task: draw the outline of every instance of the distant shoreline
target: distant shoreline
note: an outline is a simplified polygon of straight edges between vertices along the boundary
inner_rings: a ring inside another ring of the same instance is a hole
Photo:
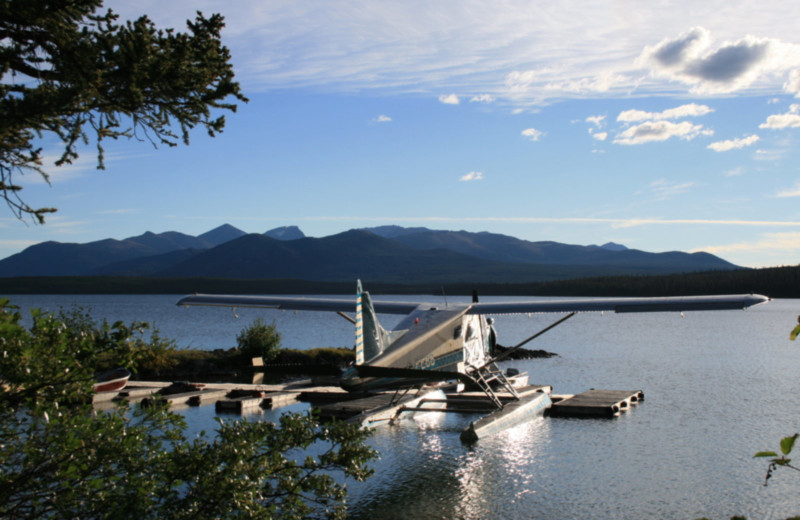
[[[641,276],[613,276],[539,282],[517,283],[419,283],[397,284],[363,279],[364,287],[374,294],[424,294],[471,295],[474,289],[479,295],[506,296],[648,296],[759,293],[775,298],[800,298],[800,266]],[[0,295],[27,294],[180,294],[195,293],[276,294],[348,294],[355,292],[355,281],[339,282],[286,279],[265,279],[253,280],[218,278],[157,278],[86,276],[64,277],[28,277],[0,278]]]

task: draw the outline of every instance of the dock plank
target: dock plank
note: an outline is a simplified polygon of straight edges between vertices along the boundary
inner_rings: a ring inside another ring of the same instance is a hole
[[[564,399],[554,403],[550,409],[550,416],[569,417],[614,417],[626,411],[645,398],[642,390],[590,390]]]

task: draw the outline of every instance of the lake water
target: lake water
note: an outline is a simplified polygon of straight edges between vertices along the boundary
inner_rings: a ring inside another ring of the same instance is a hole
[[[403,518],[660,519],[727,518],[740,514],[752,519],[781,519],[800,513],[800,473],[779,470],[764,488],[765,460],[751,458],[756,451],[777,449],[779,438],[800,431],[800,344],[787,339],[800,311],[800,300],[779,300],[745,311],[699,312],[685,314],[578,315],[528,345],[559,353],[555,358],[504,363],[530,372],[532,383],[553,385],[555,393],[575,393],[590,389],[643,389],[646,400],[624,416],[611,420],[538,418],[469,447],[460,444],[459,433],[474,416],[427,416],[378,429],[370,442],[382,453],[374,476],[364,483],[349,483],[351,518]],[[224,349],[234,345],[236,333],[258,316],[276,322],[287,347],[352,346],[352,325],[336,315],[239,309],[237,319],[230,309],[175,307],[176,296],[57,296],[23,295],[12,297],[12,303],[55,310],[75,304],[90,308],[97,318],[150,321],[181,346]],[[559,318],[554,315],[498,316],[496,323],[501,344],[512,345]],[[193,429],[212,429],[213,406],[182,411]],[[273,419],[279,411],[265,411],[263,418]],[[396,317],[386,317],[383,324],[390,325]],[[303,404],[288,409],[303,410]],[[391,296],[396,300],[415,299]]]

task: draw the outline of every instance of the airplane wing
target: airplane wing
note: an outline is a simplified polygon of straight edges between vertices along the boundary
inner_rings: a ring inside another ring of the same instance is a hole
[[[616,313],[645,312],[671,312],[743,309],[769,301],[769,297],[754,294],[732,295],[673,297],[626,298],[589,298],[554,300],[544,300],[520,302],[490,302],[473,304],[467,313],[488,315],[538,313],[593,312],[612,311]]]
[[[267,308],[285,310],[351,312],[356,312],[356,302],[355,298],[346,299],[269,296],[221,295],[193,294],[182,298],[176,304],[180,306],[207,306]],[[410,313],[418,307],[420,303],[407,302],[373,301],[375,312],[383,314],[400,314],[405,315]]]

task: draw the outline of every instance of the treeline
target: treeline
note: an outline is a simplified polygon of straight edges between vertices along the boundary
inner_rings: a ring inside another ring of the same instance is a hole
[[[379,281],[362,280],[365,288],[374,294],[396,294],[469,295],[476,291],[481,295],[538,296],[650,296],[757,293],[776,298],[800,298],[800,266],[643,276],[612,276],[525,283],[481,283],[415,284],[383,283]],[[355,292],[355,280],[344,282],[330,282],[288,279],[245,280],[216,278],[147,278],[125,277],[88,277],[36,277],[0,278],[0,295],[19,294],[179,294],[196,293],[271,294],[347,294]]]
[[[497,285],[492,284],[478,285],[473,288],[480,294],[493,295],[563,296],[682,296],[712,294],[730,294],[753,293],[763,294],[775,298],[800,298],[800,266],[726,271],[717,271],[650,276],[622,276],[598,277],[525,284]],[[453,294],[463,292],[468,295],[467,286],[452,287]]]

